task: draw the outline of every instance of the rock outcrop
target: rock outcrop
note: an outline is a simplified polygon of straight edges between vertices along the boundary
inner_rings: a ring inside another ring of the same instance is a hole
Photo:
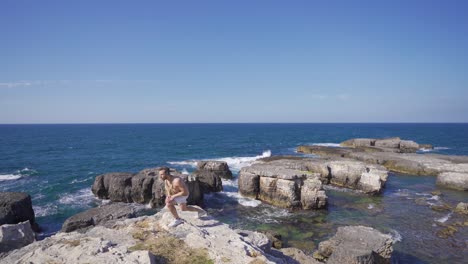
[[[437,178],[437,185],[447,187],[452,189],[456,189],[464,191],[468,191],[468,173],[450,172],[444,172],[439,174]]]
[[[117,221],[111,226],[96,226],[83,232],[60,233],[11,252],[0,261],[4,263],[160,263],[279,263],[301,263],[295,257],[308,258],[298,250],[286,254],[271,248],[271,244],[264,235],[254,232],[238,232],[229,228],[229,226],[209,217],[197,219],[194,212],[180,212],[180,216],[185,219],[184,223],[173,228],[167,226],[173,219],[169,212],[161,211],[155,215]],[[312,261],[306,263],[317,263]]]
[[[406,140],[402,140],[398,137],[392,137],[394,138],[375,139],[365,138],[361,138],[351,139],[340,143],[341,146],[355,148],[374,148],[383,151],[403,153],[414,153],[422,148],[428,149],[433,147],[428,144],[420,145],[414,141]]]
[[[298,152],[314,154],[321,156],[323,158],[346,158],[360,161],[371,164],[381,165],[391,171],[414,175],[425,175],[438,176],[437,184],[448,188],[468,191],[468,156],[455,156],[435,154],[425,154],[409,153],[416,149],[416,142],[401,140],[399,138],[381,139],[353,139],[340,143],[346,147],[335,148],[320,146],[300,146],[297,148]],[[396,147],[398,141],[398,149]]]
[[[61,232],[70,232],[91,226],[102,225],[108,222],[113,220],[134,218],[137,214],[137,209],[135,205],[124,203],[111,203],[113,204],[102,205],[104,206],[89,209],[85,211],[72,216],[66,220],[62,226]]]
[[[347,226],[345,227],[339,227],[337,233],[330,239],[319,244],[318,253],[313,255],[326,257],[327,259],[326,264],[340,264],[344,263],[357,264],[380,263],[390,263],[390,258],[394,248],[392,246],[394,242],[390,235],[383,234],[373,228],[361,226]]]
[[[261,200],[274,205],[285,208],[318,209],[326,207],[327,201],[327,197],[323,189],[323,184],[331,184],[336,186],[359,190],[369,194],[379,194],[387,181],[388,173],[384,167],[376,164],[367,164],[363,162],[347,159],[338,158],[328,159],[320,159],[280,157],[272,158],[267,159],[263,159],[258,163],[242,168],[239,175],[239,192],[244,196]]]
[[[35,215],[32,206],[31,198],[29,194],[25,193],[17,192],[0,192],[0,225],[7,224],[17,224],[22,222],[29,221],[33,230],[35,231],[39,231],[39,227],[35,221]]]
[[[35,234],[32,229],[29,220],[24,222],[16,224],[5,224],[0,226],[0,253],[7,252],[11,250],[20,248],[25,246],[35,241]]]
[[[193,172],[193,176],[199,181],[201,189],[203,193],[218,192],[223,191],[222,180],[220,179],[232,179],[232,173],[229,168],[226,162],[220,161],[199,161],[197,164],[197,170]]]
[[[160,178],[158,173],[159,168],[144,169],[138,173],[109,173],[97,176],[92,187],[92,191],[99,199],[108,199],[114,202],[118,202],[148,204],[152,207],[159,207],[165,205],[165,196],[164,183]],[[201,204],[203,200],[203,194],[200,189],[199,182],[192,177],[180,173],[174,170],[171,170],[171,174],[181,177],[188,186],[190,193],[189,197],[187,200],[188,204]]]
[[[239,192],[245,196],[261,200],[279,207],[288,208],[313,209],[318,209],[325,208],[327,204],[327,197],[322,187],[322,183],[320,180],[320,174],[307,171],[303,171],[288,167],[289,161],[277,160],[269,163],[257,164],[242,168],[239,174]]]

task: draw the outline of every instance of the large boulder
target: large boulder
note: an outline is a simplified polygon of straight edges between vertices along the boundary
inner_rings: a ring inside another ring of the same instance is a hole
[[[23,247],[35,241],[35,235],[31,227],[29,220],[21,223],[15,224],[4,224],[0,226],[0,253],[5,252]]]
[[[137,212],[136,207],[129,204],[123,203],[113,203],[90,209],[72,216],[66,220],[62,226],[61,232],[70,232],[91,226],[102,225],[111,220],[132,218],[136,217]]]
[[[393,149],[399,148],[401,140],[399,137],[395,137],[391,138],[379,139],[375,140],[375,147],[386,148],[395,148]]]
[[[137,173],[109,173],[97,176],[92,187],[92,191],[99,199],[108,199],[114,202],[119,202],[148,204],[152,207],[160,207],[165,205],[165,192],[164,183],[159,176],[159,167],[155,168],[145,169]],[[197,180],[182,174],[175,170],[171,170],[171,174],[182,178],[189,188],[190,194],[187,200],[188,204],[201,204],[203,199],[203,194],[201,193],[199,184]]]
[[[464,191],[468,191],[468,173],[448,172],[442,172],[437,178],[437,185],[443,186],[446,187],[453,189],[463,190]]]
[[[394,242],[390,235],[383,234],[373,228],[362,226],[348,226],[344,227],[339,227],[337,233],[333,237],[326,241],[319,243],[318,252],[321,256],[328,258],[326,264],[340,264],[344,263],[355,264],[386,263],[390,263],[390,258],[394,248],[392,246]]]
[[[330,172],[330,183],[337,186],[360,190],[366,193],[373,194],[380,193],[386,182],[389,174],[383,166],[367,164],[358,161],[344,160],[338,160],[336,161],[332,161],[327,164]]]
[[[200,187],[203,193],[219,192],[223,190],[222,181],[221,179],[232,179],[232,173],[229,168],[226,162],[222,161],[199,161],[197,164],[197,170],[193,172],[193,176],[199,181]]]
[[[407,140],[401,140],[399,146],[400,152],[405,153],[414,153],[420,149],[420,146],[416,142]]]
[[[322,183],[320,180],[320,174],[296,169],[291,169],[291,167],[298,167],[298,164],[294,164],[289,160],[276,160],[271,162],[256,164],[242,168],[239,174],[239,192],[244,196],[264,201],[273,205],[285,208],[314,209],[320,209],[326,207],[327,201],[327,197],[322,187]]]
[[[39,227],[35,221],[35,215],[32,206],[31,196],[26,193],[18,192],[0,192],[0,225],[7,224],[15,224],[27,221],[31,224],[32,229],[37,232],[39,231]]]

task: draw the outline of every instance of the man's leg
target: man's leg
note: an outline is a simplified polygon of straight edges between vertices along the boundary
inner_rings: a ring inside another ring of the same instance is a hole
[[[179,216],[175,207],[175,202],[171,201],[173,202],[166,203],[166,207],[168,208],[175,219],[179,219]]]
[[[195,207],[189,206],[188,207],[186,203],[183,203],[179,204],[179,205],[182,211],[192,211],[200,213],[204,213],[204,211]]]

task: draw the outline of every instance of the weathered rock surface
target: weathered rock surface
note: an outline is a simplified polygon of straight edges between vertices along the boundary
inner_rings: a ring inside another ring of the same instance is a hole
[[[222,182],[221,178],[228,179],[232,179],[232,173],[229,168],[226,162],[220,161],[199,161],[197,164],[197,170],[193,172],[193,176],[199,181],[201,189],[203,193],[218,192],[223,190]]]
[[[464,191],[468,191],[468,173],[448,172],[442,172],[437,178],[437,185],[439,185],[453,189],[463,190]]]
[[[165,200],[164,182],[160,179],[158,174],[159,168],[151,168],[143,170],[138,173],[107,173],[96,177],[92,187],[92,191],[99,199],[109,199],[114,202],[117,202],[149,204],[153,207],[157,207],[164,206]],[[173,169],[171,173],[182,178],[189,188],[190,194],[187,200],[188,204],[201,204],[203,200],[203,194],[200,189],[199,182],[195,179],[186,175],[181,174]]]
[[[320,180],[320,174],[302,170],[295,169],[305,165],[299,165],[303,161],[276,160],[271,162],[255,164],[242,168],[239,174],[239,191],[242,195],[267,202],[279,207],[288,208],[317,209],[324,208],[327,203],[327,197],[322,187],[322,183]]]
[[[35,241],[35,235],[28,220],[24,222],[17,224],[5,224],[0,226],[0,253],[9,251],[11,250],[20,248],[29,244]]]
[[[348,158],[368,163],[381,165],[391,171],[408,174],[417,175],[429,175],[438,176],[437,184],[449,188],[463,190],[468,190],[468,156],[455,156],[435,154],[426,154],[406,153],[415,151],[417,143],[410,141],[401,140],[397,138],[381,140],[375,139],[354,139],[343,142],[342,145],[347,147],[337,148],[333,148],[321,146],[300,146],[297,148],[298,152],[315,154],[325,158]],[[398,148],[395,147],[398,141]]]
[[[319,244],[318,253],[322,256],[328,258],[326,263],[332,264],[337,263],[363,264],[374,263],[390,263],[390,258],[393,251],[393,241],[390,235],[383,234],[373,228],[361,226],[347,226],[345,227],[339,227],[337,233],[330,239]]]
[[[35,221],[35,215],[32,206],[31,198],[29,194],[25,193],[17,192],[0,192],[0,225],[7,224],[15,224],[20,223],[25,221],[29,221],[33,230],[39,231],[39,227]]]
[[[124,219],[132,218],[136,217],[137,209],[134,205],[123,203],[114,203],[110,204],[104,205],[103,206],[90,209],[72,216],[66,220],[62,226],[61,232],[70,232],[91,226],[102,225],[111,220]]]
[[[347,159],[338,158],[328,159],[319,159],[278,157],[278,158],[263,159],[258,163],[242,168],[239,175],[239,192],[244,196],[261,200],[274,205],[286,208],[317,209],[326,207],[327,201],[327,197],[323,189],[322,184],[332,184],[337,186],[359,190],[369,194],[376,194],[380,193],[386,182],[388,174],[385,168],[381,165],[367,164],[363,162]]]
[[[4,263],[125,263],[165,263],[173,261],[177,258],[178,263],[207,263],[210,259],[215,263],[303,263],[293,258],[301,252],[286,255],[279,251],[269,248],[270,242],[260,233],[246,231],[242,235],[231,229],[226,225],[210,217],[197,219],[194,212],[180,212],[180,215],[186,222],[173,228],[166,227],[173,219],[169,212],[162,211],[153,216],[148,216],[118,221],[111,227],[99,226],[94,227],[84,232],[59,233],[43,240],[36,242],[17,250],[12,251],[0,261]]]

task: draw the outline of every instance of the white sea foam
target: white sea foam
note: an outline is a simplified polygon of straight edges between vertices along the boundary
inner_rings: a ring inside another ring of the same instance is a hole
[[[183,166],[187,166],[196,168],[197,166],[197,161],[193,160],[188,160],[190,161],[174,161],[168,162],[169,164],[174,165]]]
[[[59,203],[69,205],[75,207],[73,206],[81,207],[85,207],[91,203],[96,200],[96,199],[90,189],[91,188],[85,188],[74,193],[62,195],[59,199]]]
[[[435,150],[447,150],[451,148],[445,147],[434,147]]]
[[[392,235],[392,239],[396,242],[401,242],[402,240],[402,235],[397,231],[393,229],[390,232],[391,237]]]
[[[417,151],[420,152],[431,152],[441,150],[447,150],[451,148],[445,147],[435,147],[432,149],[426,148],[422,148]]]
[[[8,174],[3,174],[5,175],[0,174],[0,182],[3,181],[16,180],[22,178],[22,175]]]
[[[70,182],[70,184],[80,183],[85,182],[93,178],[91,177],[83,179],[82,180],[76,179],[75,179]]]
[[[224,192],[225,195],[229,197],[233,198],[237,200],[240,205],[251,207],[256,207],[263,203],[262,202],[258,200],[247,198],[242,196],[237,192]]]
[[[205,159],[202,160],[212,160],[225,161],[228,165],[231,170],[231,171],[238,172],[243,167],[251,165],[253,162],[259,159],[272,156],[271,155],[271,151],[269,150],[265,150],[261,155],[250,157],[225,157],[221,158]],[[185,166],[196,168],[197,166],[197,160],[189,160],[185,161],[173,161],[167,162],[172,165]]]
[[[372,209],[375,207],[374,204],[373,205],[372,203],[368,205],[367,209],[371,210]]]
[[[224,158],[216,159],[215,160],[225,161],[228,165],[231,170],[231,171],[235,171],[238,172],[243,167],[249,166],[250,165],[257,160],[262,158],[271,157],[272,154],[270,150],[266,150],[260,155],[259,155],[252,157],[228,157]]]
[[[332,147],[333,147],[337,148],[342,147],[339,143],[314,143],[311,145],[316,146]]]
[[[445,216],[437,219],[435,221],[442,223],[446,222],[450,217],[452,214],[453,213],[450,213]]]
[[[182,174],[187,175],[189,175],[189,173],[185,168],[182,170]]]
[[[47,204],[42,206],[33,206],[34,213],[36,217],[43,217],[45,216],[57,214],[58,210],[58,206],[54,204],[50,203]]]

